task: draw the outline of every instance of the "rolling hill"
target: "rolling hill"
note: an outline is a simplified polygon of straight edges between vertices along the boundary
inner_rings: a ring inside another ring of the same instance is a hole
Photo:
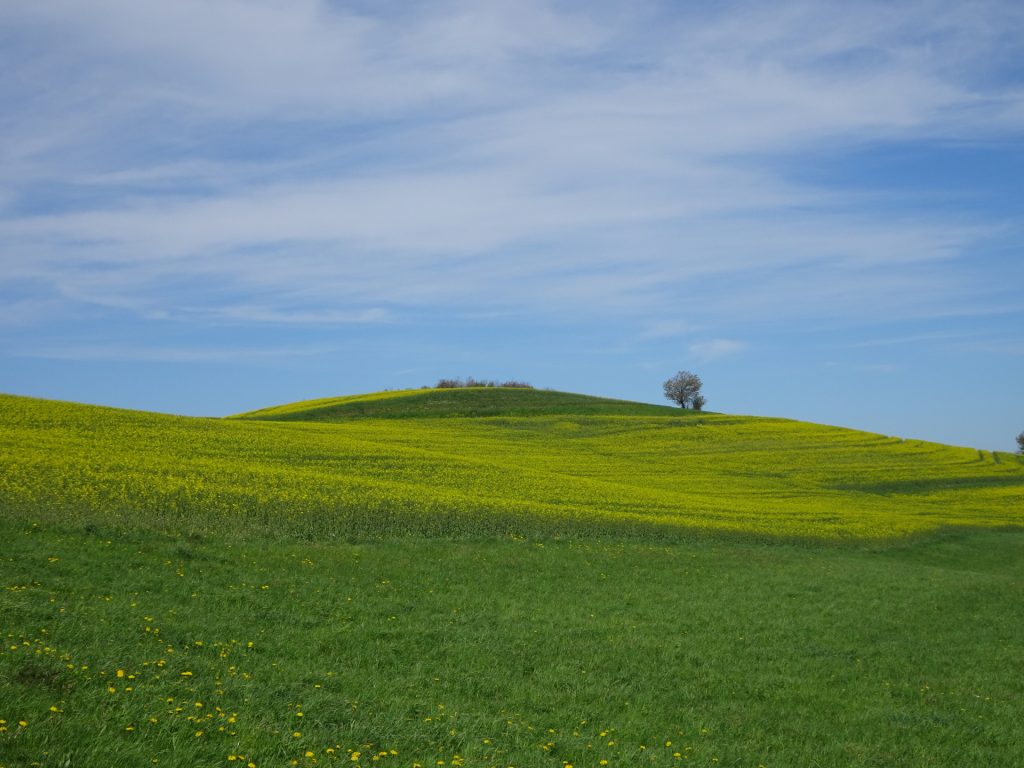
[[[994,527],[1020,524],[1024,474],[1021,458],[781,419],[721,415],[548,391],[491,388],[391,392],[302,402],[219,419],[196,419],[5,396],[0,401],[0,501],[11,511],[81,525],[115,519],[119,525],[200,532],[227,526],[239,533],[361,539],[419,536],[469,538],[502,535],[549,536],[631,535],[668,537],[698,533],[730,533],[783,538],[884,539],[955,526]]]
[[[392,392],[298,403],[223,419],[200,419],[6,396],[0,405],[0,768],[137,766],[485,768],[745,768],[1024,765],[1024,680],[1010,671],[1024,666],[1024,544],[1021,458],[779,419],[699,413],[556,392],[488,390]]]

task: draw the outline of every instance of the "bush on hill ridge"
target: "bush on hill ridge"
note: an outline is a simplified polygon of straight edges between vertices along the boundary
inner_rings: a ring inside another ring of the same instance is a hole
[[[494,380],[478,380],[473,377],[469,377],[464,380],[455,378],[453,379],[445,378],[439,379],[433,388],[438,389],[485,387],[533,389],[532,385],[526,382],[517,380],[508,380],[500,383]],[[429,389],[432,387],[424,386],[421,389]]]

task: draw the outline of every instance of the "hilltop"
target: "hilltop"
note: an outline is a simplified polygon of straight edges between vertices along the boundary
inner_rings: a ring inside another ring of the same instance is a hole
[[[310,421],[338,421],[354,418],[416,418],[510,416],[591,415],[648,416],[678,416],[684,412],[677,408],[564,392],[519,388],[485,387],[400,390],[302,401],[239,414],[231,418],[250,419]]]

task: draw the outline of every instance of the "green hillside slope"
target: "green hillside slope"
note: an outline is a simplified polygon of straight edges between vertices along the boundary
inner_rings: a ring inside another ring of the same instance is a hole
[[[572,397],[555,393],[487,390],[458,394],[470,398],[533,397],[563,412],[481,417],[342,419],[341,423],[186,418],[4,396],[0,400],[0,504],[13,515],[71,525],[115,524],[162,530],[298,536],[311,539],[417,536],[463,537],[625,534],[666,537],[697,532],[732,532],[771,537],[878,539],[930,531],[946,526],[1005,526],[1023,523],[1024,467],[1019,458],[778,419],[687,413],[659,408],[656,415],[601,415],[567,412]],[[287,418],[312,411],[313,419],[356,403],[395,403],[391,415],[439,395],[418,392],[292,408]],[[585,410],[609,402],[578,397]]]
[[[681,411],[670,407],[553,391],[516,388],[481,387],[395,391],[303,401],[241,414],[233,418],[274,420],[337,421],[353,418],[476,417],[489,416],[586,415],[619,415],[642,416],[679,415]]]

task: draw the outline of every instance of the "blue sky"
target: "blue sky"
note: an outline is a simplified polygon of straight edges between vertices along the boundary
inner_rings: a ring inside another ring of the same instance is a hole
[[[539,386],[658,402],[663,380],[681,368],[700,373],[711,410],[784,416],[989,449],[1011,450],[1024,421],[1024,6],[1015,2],[810,3],[548,2],[328,2],[324,0],[48,0],[0,7],[0,391],[197,415],[220,415],[301,398],[430,384],[440,377],[523,378]]]

